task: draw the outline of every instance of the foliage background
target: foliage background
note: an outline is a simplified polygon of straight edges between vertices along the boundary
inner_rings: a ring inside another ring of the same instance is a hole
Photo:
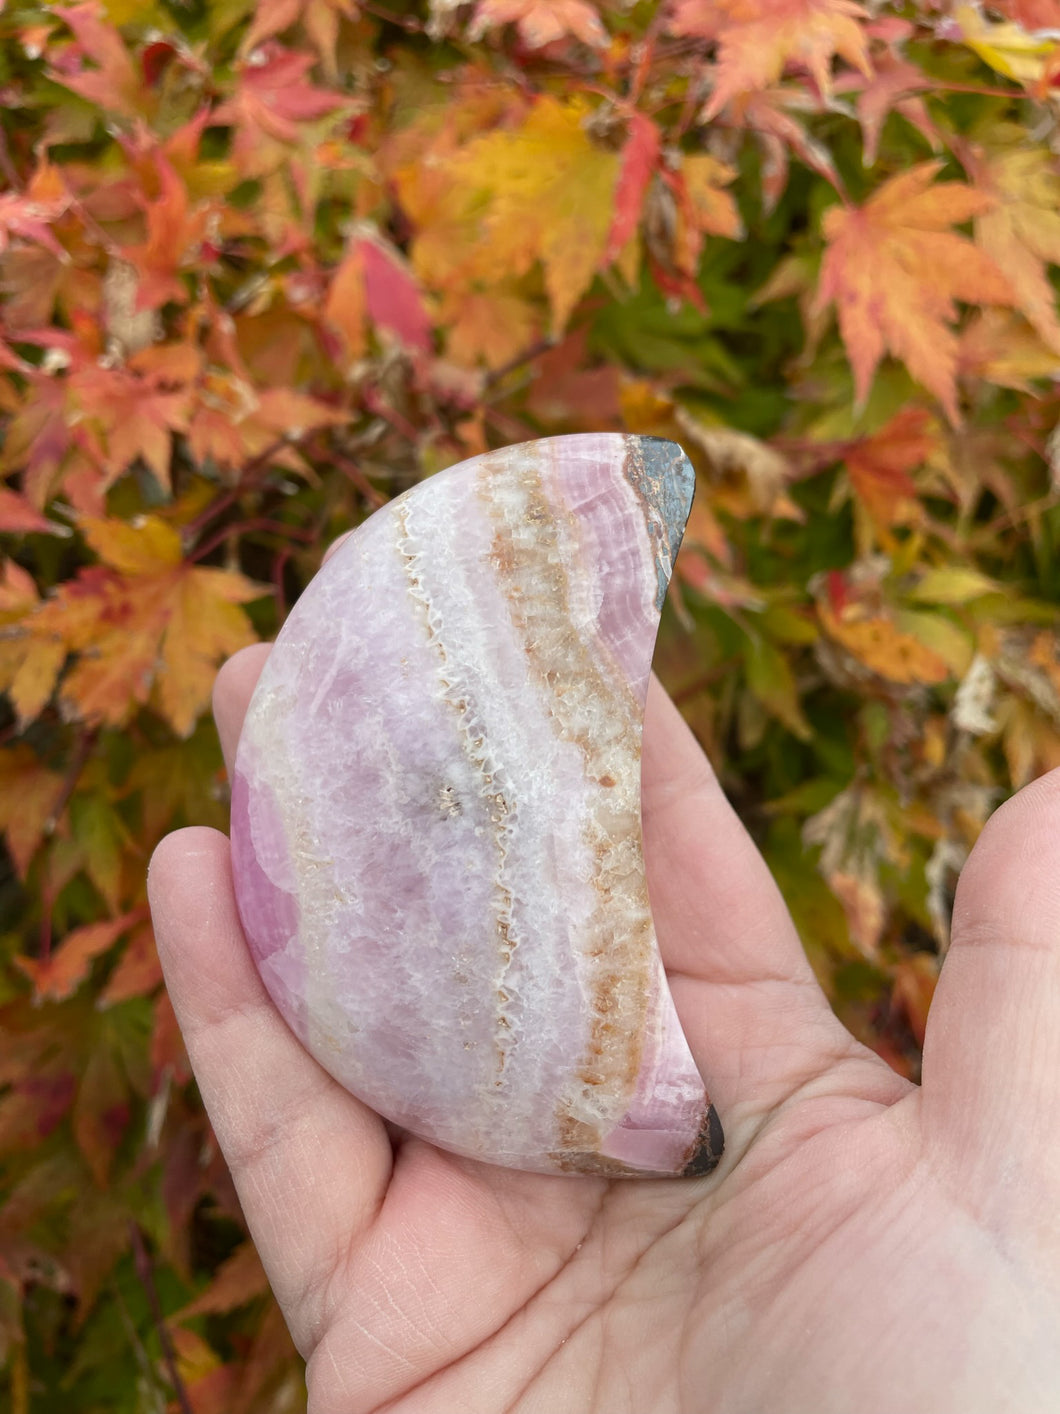
[[[273,634],[330,538],[415,480],[485,447],[573,429],[622,428],[676,436],[694,458],[701,484],[657,663],[778,875],[822,981],[847,1024],[913,1077],[958,870],[986,815],[1006,794],[1060,760],[1058,413],[1058,0],[904,6],[836,0],[680,0],[664,6],[591,0],[390,0],[94,0],[68,8],[8,0],[0,11],[0,1049],[0,1403],[14,1411],[285,1411],[305,1407],[300,1373],[197,1098],[161,982],[143,895],[146,859],[164,831],[187,822],[226,823],[226,784],[206,705],[217,662],[240,645]]]

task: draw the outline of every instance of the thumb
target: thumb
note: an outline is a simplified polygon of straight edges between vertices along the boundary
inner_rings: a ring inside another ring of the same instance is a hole
[[[1060,1043],[1060,769],[1027,786],[988,820],[960,879],[954,910],[953,937],[932,1007],[924,1053],[922,1103],[928,1140],[940,1142],[946,1163],[955,1165],[955,1178],[972,1203],[996,1201],[1013,1206],[1027,1200],[1041,1212],[1043,1195],[1060,1193]]]

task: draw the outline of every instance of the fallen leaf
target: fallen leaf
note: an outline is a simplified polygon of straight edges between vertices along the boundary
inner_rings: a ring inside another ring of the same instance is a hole
[[[888,351],[904,361],[915,378],[936,395],[954,425],[960,420],[955,389],[959,345],[952,328],[957,316],[956,300],[979,304],[1012,304],[1012,287],[987,255],[949,228],[991,208],[992,197],[957,182],[933,183],[940,164],[931,161],[887,180],[862,207],[833,207],[824,214],[823,229],[827,243],[816,300],[818,310],[835,301],[841,335],[854,371],[857,399],[863,405],[880,359]]]

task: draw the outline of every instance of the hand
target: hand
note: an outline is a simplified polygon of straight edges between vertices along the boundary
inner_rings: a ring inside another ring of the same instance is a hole
[[[273,1008],[248,955],[233,899],[226,838],[208,829],[186,829],[161,843],[150,868],[150,894],[166,978],[207,1108],[232,1171],[253,1236],[308,1371],[310,1414],[879,1414],[1056,1414],[1060,1400],[1060,771],[1030,786],[991,819],[962,876],[951,945],[930,1017],[922,1089],[903,1081],[841,1028],[816,984],[780,895],[674,706],[653,684],[644,732],[643,805],[646,856],[658,933],[685,1031],[727,1129],[725,1160],[710,1179],[612,1182],[522,1174],[459,1159],[389,1130],[310,1059]],[[215,714],[228,763],[267,647],[244,650],[221,671]]]

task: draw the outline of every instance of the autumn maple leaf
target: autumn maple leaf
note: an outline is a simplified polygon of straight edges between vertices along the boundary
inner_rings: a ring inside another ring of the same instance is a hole
[[[858,440],[846,451],[845,462],[851,486],[872,517],[879,525],[888,526],[914,522],[920,514],[917,487],[910,474],[922,465],[937,445],[938,439],[931,425],[931,418],[925,409],[909,406],[902,409],[883,427],[871,435]]]
[[[326,316],[343,334],[351,359],[361,358],[366,351],[368,324],[396,338],[404,347],[424,353],[430,350],[431,327],[419,290],[400,256],[372,235],[361,233],[351,239],[346,254],[333,276],[325,307]]]
[[[521,41],[530,49],[536,49],[570,36],[592,46],[605,46],[609,39],[595,9],[584,0],[480,0],[471,27],[470,37],[474,42],[489,30],[510,23],[516,24]]]
[[[824,216],[823,229],[827,243],[816,300],[817,311],[835,301],[840,332],[854,370],[857,400],[863,403],[880,360],[887,351],[902,359],[913,376],[937,396],[952,423],[959,422],[955,382],[959,344],[952,330],[958,300],[981,304],[1012,304],[1014,291],[988,255],[949,228],[991,208],[991,196],[957,182],[933,183],[940,165],[932,161],[890,179],[861,207],[833,207]]]
[[[822,94],[830,91],[832,62],[837,54],[866,74],[871,72],[866,35],[859,21],[868,17],[863,7],[852,0],[678,0],[669,27],[673,34],[705,37],[718,43],[714,90],[703,116],[711,119],[734,97],[765,88],[776,82],[789,67],[809,72]]]
[[[458,180],[484,194],[488,202],[484,225],[486,241],[480,244],[479,262],[482,274],[496,278],[525,273],[537,259],[541,261],[556,330],[563,329],[577,301],[605,259],[614,206],[614,194],[620,166],[619,156],[594,145],[586,126],[591,110],[581,98],[566,102],[548,96],[539,100],[520,129],[487,134],[468,145],[450,168]]]
[[[1060,181],[1053,158],[1048,151],[1019,143],[988,153],[971,152],[964,161],[979,188],[996,199],[975,220],[976,244],[1002,269],[1014,292],[1016,303],[1048,346],[1060,354],[1060,320],[1057,316],[1056,295],[1045,265],[1060,264]]]
[[[52,67],[50,77],[105,110],[135,118],[142,115],[147,92],[137,68],[116,27],[106,21],[99,6],[93,3],[85,3],[66,8],[55,7],[54,13],[73,31],[74,40],[61,57],[61,63]],[[85,67],[85,60],[90,61],[92,67]]]
[[[304,124],[326,117],[349,102],[343,94],[313,86],[307,76],[316,63],[316,55],[289,50],[271,41],[255,51],[242,66],[235,94],[211,113],[211,124],[232,124],[236,130],[232,154],[240,170],[251,177],[273,170],[289,156],[289,148],[305,140]]]
[[[187,292],[179,276],[186,263],[193,261],[208,226],[209,210],[201,206],[196,209],[190,207],[186,188],[168,161],[159,155],[154,162],[160,189],[157,199],[144,202],[148,236],[143,243],[126,248],[123,256],[135,268],[138,278],[136,303],[139,309],[154,309],[171,300],[183,303],[187,298]]]
[[[35,651],[76,656],[61,685],[61,702],[68,715],[91,724],[123,725],[138,706],[153,698],[160,713],[178,735],[188,735],[207,704],[218,662],[255,638],[241,605],[265,592],[240,574],[184,561],[179,533],[159,517],[147,516],[132,524],[114,520],[84,518],[81,529],[103,563],[84,568],[20,625],[22,638]]]
[[[321,59],[329,78],[337,79],[336,48],[340,19],[355,19],[358,10],[353,0],[260,0],[255,7],[253,20],[242,42],[242,53],[247,54],[267,40],[281,33],[299,23]]]

